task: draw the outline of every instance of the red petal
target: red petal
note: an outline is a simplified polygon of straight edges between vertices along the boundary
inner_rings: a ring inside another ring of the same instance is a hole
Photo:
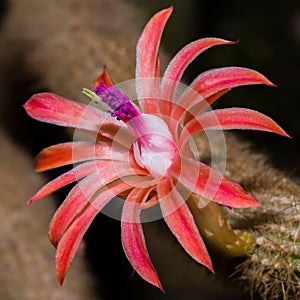
[[[66,232],[61,239],[59,244],[57,248],[56,257],[56,273],[59,282],[62,286],[67,272],[74,257],[76,253],[80,243],[85,233],[93,220],[99,211],[93,206],[89,204],[87,208],[70,226]]]
[[[84,163],[61,175],[53,180],[49,182],[38,191],[28,202],[29,204],[38,200],[50,194],[64,186],[71,183],[81,179],[92,173],[98,171],[96,170],[103,169],[109,167],[111,168],[112,162],[110,161],[100,161],[96,163],[94,161],[90,162]]]
[[[226,67],[224,68],[212,69],[201,74],[193,81],[189,87],[183,94],[179,100],[173,115],[177,115],[182,108],[189,110],[192,106],[197,105],[192,109],[198,114],[204,110],[221,96],[233,88],[244,85],[265,84],[271,86],[275,86],[267,78],[258,72],[247,68],[235,67]],[[175,119],[179,120],[184,112],[183,110]]]
[[[148,196],[150,190],[138,189],[134,189],[128,196],[124,204],[122,214],[122,227],[121,231],[122,243],[124,251],[128,259],[132,266],[142,278],[157,287],[163,290],[162,286],[160,282],[156,271],[151,262],[149,254],[147,250],[146,244],[140,219],[140,211],[139,203],[143,202],[143,199]]]
[[[154,77],[156,73],[157,60],[157,56],[160,43],[161,36],[164,29],[166,23],[172,12],[173,8],[171,6],[170,8],[162,10],[155,14],[149,21],[146,25],[138,41],[136,49],[137,51],[136,57],[137,61],[136,78],[150,77]]]
[[[91,131],[98,132],[101,130],[101,126],[111,124],[121,127],[121,126],[112,120],[108,120],[104,113],[97,109],[90,106],[72,101],[51,93],[41,93],[33,95],[25,104],[24,107],[27,113],[33,118],[45,122],[61,126],[69,127]]]
[[[192,135],[202,130],[211,129],[229,130],[232,129],[242,129],[259,130],[263,131],[272,132],[284,136],[289,137],[289,135],[275,122],[270,118],[263,114],[253,110],[242,108],[228,108],[226,109],[222,109],[210,111],[206,113],[200,114],[197,118],[192,120],[185,126],[180,138],[180,143],[184,144],[188,139]]]
[[[157,187],[157,191],[160,205],[164,219],[170,229],[188,254],[199,263],[205,266],[213,272],[213,269],[210,257],[196,225],[193,217],[187,205],[182,197],[171,183],[169,179],[165,179],[160,182]]]
[[[162,98],[165,100],[162,104],[161,107],[162,112],[169,116],[171,108],[171,102],[164,102],[167,101],[171,101],[174,97],[175,91],[178,83],[181,79],[183,73],[189,64],[200,54],[206,50],[217,45],[232,44],[235,42],[227,41],[222,39],[212,38],[203,38],[188,44],[183,48],[179,51],[169,64],[164,74],[161,85]]]
[[[102,168],[103,162],[94,162],[98,168],[98,172],[93,173],[81,181],[73,188],[55,214],[52,219],[49,230],[49,238],[53,245],[57,245],[62,235],[76,216],[76,215],[80,213],[83,208],[98,190],[115,180],[122,177],[136,174],[145,175],[145,171],[138,168],[130,168],[126,163],[120,162],[115,162],[107,161],[106,167]]]
[[[205,98],[206,98],[220,91],[227,89],[231,89],[239,86],[259,84],[265,84],[270,86],[274,86],[274,84],[268,80],[265,76],[258,72],[254,70],[246,68],[238,67],[224,67],[226,68],[221,68],[209,70],[201,74],[191,83],[190,87],[196,91]]]
[[[181,162],[174,162],[173,165],[169,171],[177,180],[189,189],[189,190],[215,202],[232,207],[242,208],[261,205],[260,203],[249,194],[242,189],[241,186],[236,183],[226,179],[218,172],[212,169],[206,165],[193,159],[185,157],[181,157]]]
[[[99,174],[97,173],[93,173],[83,180],[73,188],[63,203],[58,209],[54,215],[51,221],[49,231],[49,238],[52,244],[56,247],[64,233],[70,225],[76,216],[80,213],[91,198],[96,192],[98,190],[104,185]]]
[[[95,143],[81,142],[71,142],[54,145],[44,149],[40,152],[36,158],[36,171],[40,172],[66,165],[76,163],[87,160],[98,159],[109,160],[124,161],[128,160],[129,156],[129,151],[124,148],[119,146],[115,143],[107,142],[100,142]]]
[[[98,86],[98,84],[99,86],[101,81],[104,81],[103,86],[103,87],[108,88],[106,87],[112,86],[114,85],[107,70],[107,68],[108,67],[104,66],[103,71],[97,78],[95,82],[94,83],[94,87]]]
[[[153,16],[150,20],[146,25],[141,35],[137,44],[136,51],[136,69],[137,91],[137,95],[139,100],[143,100],[140,104],[143,112],[147,113],[154,112],[151,110],[156,109],[152,101],[146,99],[152,96],[156,86],[156,81],[154,79],[158,72],[157,69],[159,65],[157,59],[161,36],[166,23],[173,10],[171,6],[170,8],[162,10]],[[151,79],[147,80],[146,85],[142,78],[148,78],[153,78],[153,83]]]
[[[85,233],[92,222],[94,218],[98,213],[111,199],[112,195],[116,195],[123,192],[131,187],[126,183],[121,180],[111,185],[101,193],[101,199],[97,199],[97,204],[96,206],[92,204],[88,203],[86,207],[82,211],[80,215],[75,219],[64,234],[59,242],[57,249],[56,260],[56,270],[58,279],[61,285],[62,285],[66,274],[73,259],[81,241]]]

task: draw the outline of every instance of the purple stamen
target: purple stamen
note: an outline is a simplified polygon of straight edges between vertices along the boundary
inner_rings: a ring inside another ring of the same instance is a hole
[[[112,111],[111,116],[116,117],[124,122],[126,122],[139,115],[139,113],[136,109],[132,104],[128,95],[124,94],[119,90],[114,87],[115,86],[104,87],[104,80],[101,80],[98,86],[94,87],[94,92],[101,98],[102,102],[109,106]]]
[[[134,118],[135,117],[139,116],[139,112],[136,109],[132,104],[131,102],[127,102],[123,104],[123,105],[116,109],[114,111],[111,115],[112,117],[116,117],[124,122],[126,122]]]

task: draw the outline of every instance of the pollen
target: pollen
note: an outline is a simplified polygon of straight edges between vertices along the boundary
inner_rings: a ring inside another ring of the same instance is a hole
[[[117,117],[117,119],[121,120],[126,123],[133,118],[139,115],[139,113],[135,107],[131,102],[129,96],[123,93],[117,89],[113,86],[105,87],[104,84],[104,80],[101,80],[97,86],[95,86],[94,90],[95,94],[100,97],[102,103],[109,107],[112,117]]]
[[[111,115],[114,117],[116,117],[124,122],[127,122],[135,117],[139,116],[139,112],[137,110],[133,105],[131,102],[126,102],[121,106],[115,109],[113,113]]]

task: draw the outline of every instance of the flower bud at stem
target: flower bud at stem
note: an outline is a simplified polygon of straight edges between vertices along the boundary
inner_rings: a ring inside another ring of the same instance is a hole
[[[209,202],[205,207],[199,207],[199,196],[193,193],[187,202],[187,203],[193,215],[199,231],[205,240],[207,244],[225,256],[232,258],[248,255],[255,244],[255,237],[249,232],[236,229],[232,229],[225,218],[220,206],[213,202]]]

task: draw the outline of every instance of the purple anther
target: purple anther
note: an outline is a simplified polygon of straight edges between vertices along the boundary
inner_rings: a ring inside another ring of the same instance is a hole
[[[128,95],[124,94],[119,90],[114,87],[115,86],[104,87],[104,80],[101,80],[98,86],[94,87],[94,92],[100,97],[102,102],[108,106],[112,111],[111,116],[116,117],[124,122],[126,122],[139,115],[139,113],[136,109],[132,104]]]
[[[139,112],[136,109],[132,104],[131,102],[127,102],[115,110],[114,111],[111,115],[112,117],[116,117],[126,123],[127,122],[135,117],[139,116]]]
[[[104,86],[104,80],[101,80],[99,84],[100,85],[97,85],[94,89],[94,91],[99,97],[103,91],[105,91],[106,88]]]

